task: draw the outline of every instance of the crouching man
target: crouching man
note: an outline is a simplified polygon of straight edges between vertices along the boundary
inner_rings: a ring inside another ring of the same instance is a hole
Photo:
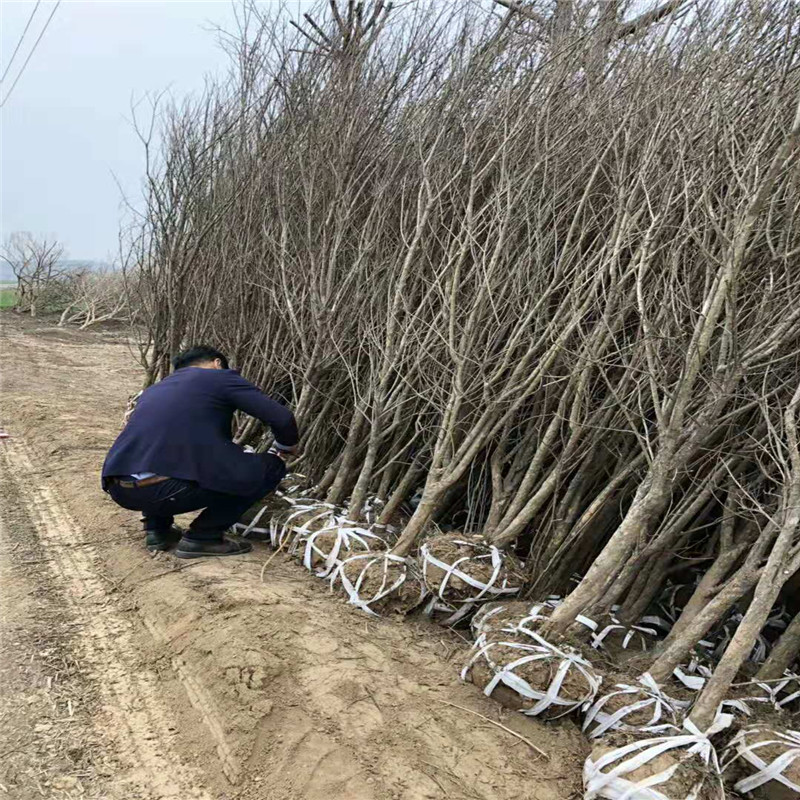
[[[198,345],[178,355],[173,361],[174,373],[142,393],[129,420],[108,453],[102,471],[102,487],[121,508],[142,512],[147,548],[152,551],[165,550],[177,543],[175,555],[181,558],[239,555],[253,549],[249,542],[228,539],[223,535],[253,503],[275,489],[286,473],[285,457],[296,450],[298,431],[292,412],[267,396],[229,367],[225,355],[212,348]],[[240,410],[261,420],[271,428],[276,440],[268,454],[247,453],[231,439],[233,411]],[[174,515],[203,509],[183,535],[173,527]]]

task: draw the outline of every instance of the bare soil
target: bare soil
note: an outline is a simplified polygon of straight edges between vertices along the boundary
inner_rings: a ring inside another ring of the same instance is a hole
[[[0,799],[81,797],[91,800],[155,800],[159,798],[214,800],[419,800],[437,798],[564,800],[580,797],[580,772],[586,745],[571,721],[548,725],[505,710],[457,678],[469,644],[456,635],[418,621],[376,620],[349,606],[323,583],[280,554],[259,577],[270,550],[260,543],[246,557],[179,562],[167,553],[152,557],[143,549],[137,520],[112,504],[100,490],[98,473],[105,453],[118,431],[127,398],[140,386],[141,372],[122,332],[64,330],[6,312],[0,315],[0,426],[14,438],[0,442],[2,523],[0,549]],[[546,761],[506,731],[463,710],[475,711],[526,736],[550,756]]]

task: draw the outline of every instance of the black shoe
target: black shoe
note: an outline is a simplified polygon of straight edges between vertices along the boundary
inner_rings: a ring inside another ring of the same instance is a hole
[[[183,530],[178,527],[173,525],[171,528],[165,531],[155,530],[146,530],[146,548],[151,552],[165,551],[179,542],[183,535]]]
[[[174,553],[176,557],[185,559],[212,556],[231,556],[244,554],[252,550],[252,544],[246,541],[235,541],[223,537],[221,540],[204,541],[182,537]]]

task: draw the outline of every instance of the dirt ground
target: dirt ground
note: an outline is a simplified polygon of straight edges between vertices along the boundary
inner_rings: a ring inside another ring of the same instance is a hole
[[[140,387],[140,370],[122,332],[66,330],[4,312],[0,316],[0,427],[13,436],[0,444],[0,798],[89,798],[93,800],[296,800],[431,800],[440,798],[562,800],[580,797],[580,771],[587,747],[571,720],[547,725],[506,710],[458,680],[469,644],[454,634],[420,620],[400,622],[370,619],[328,591],[328,586],[279,554],[259,580],[269,550],[262,544],[246,557],[182,562],[165,553],[151,556],[142,548],[138,520],[113,505],[100,490],[98,475],[104,454],[116,435],[128,395]],[[547,760],[489,719],[519,732],[548,754]]]

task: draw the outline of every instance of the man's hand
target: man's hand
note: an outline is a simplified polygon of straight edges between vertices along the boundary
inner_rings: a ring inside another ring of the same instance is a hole
[[[290,459],[295,460],[299,454],[299,446],[295,445],[290,448],[279,448],[273,445],[267,452],[277,456],[286,462]]]

